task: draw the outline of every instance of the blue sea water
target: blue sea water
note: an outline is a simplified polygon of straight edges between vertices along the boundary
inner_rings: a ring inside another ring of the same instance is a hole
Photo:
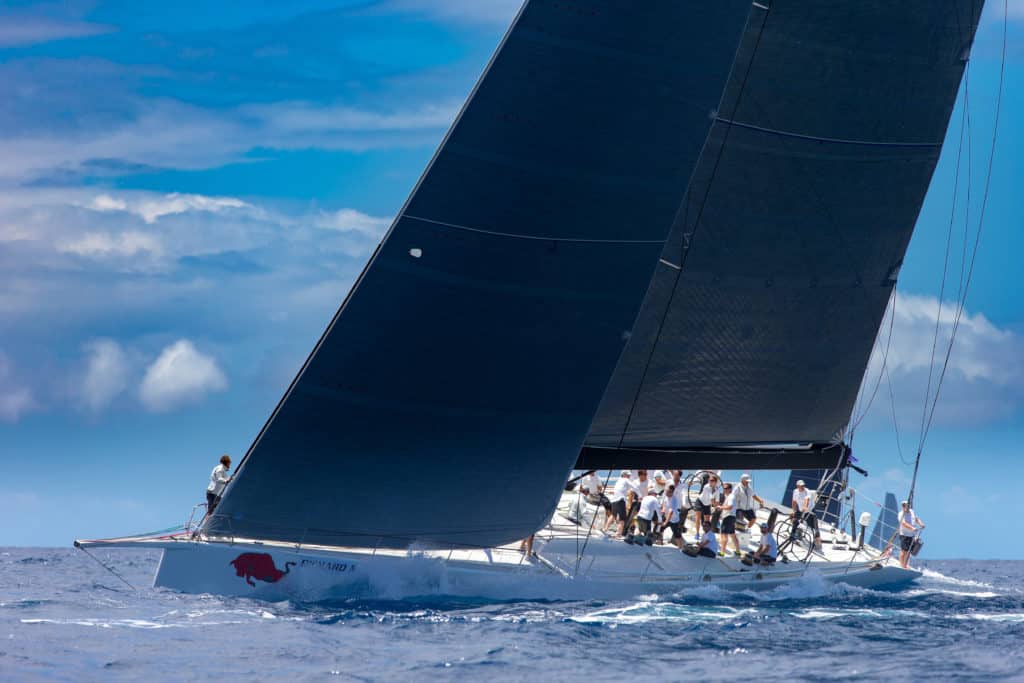
[[[898,593],[806,582],[764,595],[724,593],[712,588],[671,596],[642,596],[626,602],[536,602],[498,603],[434,598],[408,602],[360,601],[307,605],[181,594],[149,587],[160,556],[141,551],[98,551],[138,589],[131,590],[82,553],[69,549],[0,549],[0,681],[115,681],[494,680],[760,680],[1024,680],[1024,562],[927,561],[925,579]]]

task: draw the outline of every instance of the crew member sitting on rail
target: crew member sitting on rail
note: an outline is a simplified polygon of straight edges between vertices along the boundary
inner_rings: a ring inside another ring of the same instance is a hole
[[[727,482],[723,484],[723,489],[725,496],[724,502],[719,505],[718,508],[721,514],[721,543],[723,555],[728,551],[729,542],[731,539],[736,556],[741,555],[739,543],[735,531],[736,516],[735,507],[735,497],[731,483]]]
[[[805,483],[802,479],[797,481],[796,488],[793,493],[792,500],[793,515],[792,522],[792,534],[796,534],[799,525],[803,520],[814,534],[814,546],[820,550],[821,546],[821,538],[816,517],[813,511],[814,505],[814,496],[806,487]]]
[[[607,496],[603,493],[604,487],[599,478],[594,470],[589,470],[583,477],[580,484],[580,489],[588,503],[603,507],[606,513],[606,518],[611,515],[611,503]]]
[[[611,506],[611,514],[607,516],[605,525],[603,531],[607,532],[612,523],[617,521],[618,525],[617,532],[620,536],[624,534],[627,517],[627,495],[631,491],[630,470],[622,470],[609,498]]]
[[[763,522],[760,526],[761,534],[761,544],[752,557],[753,562],[765,565],[770,565],[775,563],[778,553],[778,546],[773,534],[769,529],[769,525]]]
[[[749,474],[744,473],[740,479],[740,485],[734,490],[736,514],[738,519],[745,520],[748,526],[748,530],[753,531],[754,524],[756,521],[756,510],[760,507],[765,506],[764,500],[757,496],[750,484],[751,478]],[[754,507],[756,503],[759,507]]]
[[[208,487],[206,492],[207,508],[207,516],[212,515],[220,501],[224,489],[231,478],[228,473],[231,466],[231,457],[224,453],[221,457],[218,465],[212,470]]]
[[[899,531],[901,546],[899,561],[902,568],[908,568],[913,545],[919,531],[925,528],[925,526],[921,519],[917,517],[912,508],[910,508],[909,501],[904,500],[901,504],[901,511],[899,517],[900,526]]]
[[[662,519],[672,531],[671,543],[680,549],[683,549],[683,536],[682,536],[680,511],[682,506],[680,491],[675,484],[669,483],[662,497]]]
[[[707,558],[717,558],[719,550],[718,543],[715,535],[712,531],[710,521],[705,520],[703,523],[703,536],[698,545],[698,555]]]
[[[639,535],[643,537],[646,544],[649,545],[654,542],[655,531],[658,527],[658,523],[660,520],[660,503],[653,490],[648,490],[641,501],[639,510],[637,514],[637,522]]]

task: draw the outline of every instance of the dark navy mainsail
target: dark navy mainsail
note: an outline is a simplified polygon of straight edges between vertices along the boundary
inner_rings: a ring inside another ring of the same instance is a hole
[[[748,0],[587,0],[530,0],[524,7],[411,197],[303,368],[250,449],[206,530],[211,533],[312,543],[405,547],[413,543],[489,546],[523,538],[548,521],[633,324],[708,135],[751,8]]]

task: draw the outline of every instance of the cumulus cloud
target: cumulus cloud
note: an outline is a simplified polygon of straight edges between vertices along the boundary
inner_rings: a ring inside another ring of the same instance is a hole
[[[85,369],[77,393],[82,407],[89,413],[96,414],[104,409],[127,388],[131,366],[126,352],[116,341],[109,339],[96,339],[85,344],[84,348],[86,355]]]
[[[936,425],[975,425],[1001,421],[1017,413],[1024,404],[1024,338],[1014,331],[997,327],[983,314],[967,310],[961,316],[935,416]],[[899,294],[894,299],[895,311],[891,344],[888,340],[889,317],[884,322],[866,374],[862,393],[873,391],[882,370],[882,359],[888,342],[889,348],[886,364],[896,400],[897,416],[906,432],[916,434],[919,429],[928,381],[929,369],[933,369],[930,393],[934,395],[939,374],[952,333],[956,310],[952,302],[939,303],[936,297]],[[888,388],[883,380],[871,408],[872,422],[892,420]],[[937,318],[939,322],[935,360],[933,365],[932,348]]]
[[[183,405],[200,401],[209,393],[224,390],[228,387],[227,378],[213,358],[198,351],[190,341],[184,339],[167,346],[147,369],[139,391],[140,398],[145,406],[153,412],[167,412]]]

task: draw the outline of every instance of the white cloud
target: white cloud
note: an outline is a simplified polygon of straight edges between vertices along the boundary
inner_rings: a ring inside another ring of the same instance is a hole
[[[194,211],[218,213],[228,210],[254,208],[249,204],[233,197],[211,197],[192,194],[171,193],[160,196],[143,196],[139,199],[129,202],[122,198],[115,198],[106,194],[96,196],[87,204],[88,208],[101,212],[124,211],[138,215],[148,224],[154,224],[160,217]]]
[[[980,424],[1003,420],[1020,410],[1024,402],[1024,338],[1012,331],[995,326],[984,314],[965,311],[960,320],[935,415],[936,423],[945,425]],[[895,299],[895,318],[886,363],[897,402],[897,416],[907,437],[918,435],[930,368],[933,368],[930,393],[934,394],[953,328],[956,310],[953,303],[947,302],[940,307],[936,297],[898,294]],[[887,314],[869,365],[862,391],[872,392],[878,379],[888,338],[889,319]],[[872,419],[892,422],[889,390],[883,380],[871,408]],[[933,365],[932,349],[936,326],[938,318],[938,341]]]
[[[191,342],[183,339],[167,346],[147,369],[139,391],[140,398],[145,406],[153,412],[165,412],[185,404],[198,402],[209,393],[226,389],[228,384],[226,377],[213,358],[199,352]]]
[[[37,407],[33,394],[30,388],[17,382],[14,377],[13,367],[8,357],[4,352],[0,350],[0,421],[13,423],[21,419],[24,415]]]
[[[116,341],[109,339],[97,339],[88,343],[84,346],[87,355],[86,366],[77,394],[84,409],[91,413],[95,414],[103,410],[119,395],[127,388],[131,366],[126,353]]]
[[[163,247],[159,239],[152,235],[136,231],[127,231],[119,234],[103,233],[87,233],[79,237],[57,245],[58,251],[86,257],[104,257],[109,256],[132,257],[147,252],[155,257],[163,254]]]
[[[379,240],[393,221],[389,218],[375,217],[353,209],[346,208],[333,212],[322,212],[317,221],[318,227],[345,232],[356,232]]]
[[[7,14],[0,14],[0,48],[18,47],[71,38],[86,37],[114,31],[113,27],[76,20],[62,20],[36,16],[23,16]]]

